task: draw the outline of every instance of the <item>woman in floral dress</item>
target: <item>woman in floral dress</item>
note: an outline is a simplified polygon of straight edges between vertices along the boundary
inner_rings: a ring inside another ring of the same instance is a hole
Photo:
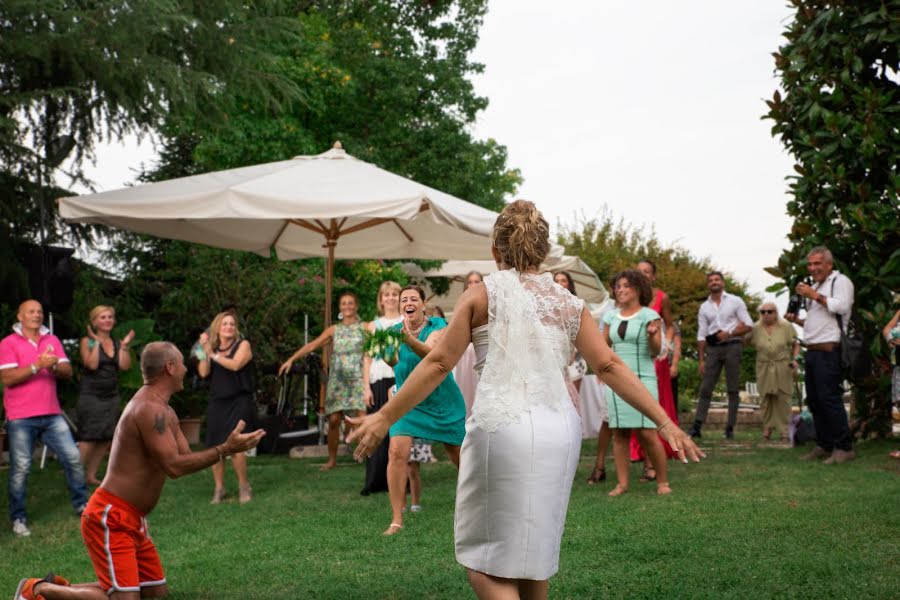
[[[369,382],[369,357],[363,352],[366,324],[359,319],[357,296],[351,292],[344,292],[339,297],[340,322],[330,326],[317,338],[297,350],[279,369],[279,375],[289,371],[294,362],[331,342],[333,347],[326,391],[325,410],[328,420],[328,460],[321,470],[329,470],[335,466],[340,436],[340,427],[345,415],[358,417],[365,415],[366,406],[372,406],[372,394]]]

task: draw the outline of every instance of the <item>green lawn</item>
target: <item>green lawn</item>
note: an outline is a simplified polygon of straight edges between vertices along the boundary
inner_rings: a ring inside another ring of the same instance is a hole
[[[900,463],[885,456],[897,443],[870,443],[859,445],[860,460],[834,468],[797,461],[802,451],[759,447],[747,436],[725,447],[711,431],[704,442],[710,458],[700,465],[673,465],[673,496],[656,498],[652,484],[633,483],[631,493],[613,500],[605,496],[615,483],[585,486],[595,445],[587,442],[574,488],[562,548],[560,573],[551,580],[551,598],[813,598],[898,598],[900,592]],[[149,523],[166,568],[173,599],[333,598],[472,598],[462,568],[454,562],[452,520],[456,472],[447,461],[423,467],[424,512],[409,517],[403,533],[390,539],[380,536],[390,519],[387,495],[359,496],[364,470],[347,459],[331,473],[318,472],[319,460],[290,460],[284,456],[251,459],[251,476],[257,499],[243,507],[232,501],[220,506],[207,505],[212,489],[210,474],[197,474],[169,483]],[[70,514],[61,472],[55,464],[31,475],[29,506],[33,536],[16,540],[7,529],[0,531],[0,598],[11,595],[20,577],[44,574],[51,569],[77,582],[94,578],[82,545],[77,518]],[[4,487],[2,511],[6,512],[6,472],[0,472]]]

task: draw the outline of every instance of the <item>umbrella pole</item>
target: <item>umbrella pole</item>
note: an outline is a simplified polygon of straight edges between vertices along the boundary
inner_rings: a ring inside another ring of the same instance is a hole
[[[325,293],[324,328],[328,328],[331,325],[332,319],[333,274],[335,258],[335,247],[337,243],[337,238],[330,235],[326,239],[325,246],[327,250],[325,281]],[[325,378],[322,378],[320,386],[320,395],[319,414],[324,416],[325,410]],[[328,344],[324,346],[323,357],[323,363],[327,373],[329,365],[332,345]],[[320,438],[323,431],[325,427],[320,427]]]

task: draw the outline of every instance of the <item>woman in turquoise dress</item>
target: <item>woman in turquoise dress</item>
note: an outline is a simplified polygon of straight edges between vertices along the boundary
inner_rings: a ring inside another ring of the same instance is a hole
[[[390,430],[389,457],[387,473],[389,493],[392,511],[392,520],[384,535],[394,535],[402,529],[408,477],[407,467],[410,457],[413,439],[418,438],[444,443],[449,458],[458,468],[460,447],[465,435],[465,404],[462,394],[450,372],[433,392],[422,402],[393,424]],[[407,377],[443,336],[447,327],[446,321],[438,317],[427,318],[425,312],[424,292],[420,287],[412,285],[402,289],[400,296],[400,308],[404,321],[391,329],[404,332],[405,341],[393,363],[397,390],[401,389]]]
[[[335,466],[340,436],[340,427],[345,415],[357,417],[365,415],[366,406],[372,406],[372,393],[369,383],[370,358],[363,351],[366,325],[358,316],[358,301],[354,292],[343,292],[338,299],[341,321],[327,328],[319,337],[303,346],[280,366],[279,375],[289,372],[294,362],[331,342],[333,351],[330,361],[325,402],[325,413],[328,419],[328,460],[320,469],[329,470]]]
[[[646,306],[653,300],[652,288],[648,279],[638,270],[626,270],[615,276],[614,292],[618,309],[606,313],[603,319],[606,325],[604,332],[607,343],[622,360],[638,377],[654,398],[658,400],[658,387],[654,359],[659,354],[661,346],[660,315]],[[672,493],[668,478],[665,452],[658,436],[653,422],[625,401],[610,389],[608,408],[609,423],[614,435],[614,454],[618,484],[609,496],[618,496],[628,491],[629,481],[631,432],[635,431],[646,456],[649,456],[656,473],[658,494]]]

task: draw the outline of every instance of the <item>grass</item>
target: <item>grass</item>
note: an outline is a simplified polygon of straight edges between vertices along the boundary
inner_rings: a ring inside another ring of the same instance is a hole
[[[634,465],[632,491],[617,500],[605,496],[615,482],[586,486],[595,444],[586,441],[570,504],[558,575],[551,580],[551,598],[723,598],[897,598],[900,585],[900,463],[885,456],[896,444],[879,442],[861,443],[857,462],[829,468],[796,460],[806,449],[762,448],[746,434],[733,444],[722,444],[711,431],[703,441],[710,458],[700,465],[673,464],[671,479],[675,493],[669,497],[655,497],[653,485],[636,483],[638,468]],[[220,506],[207,505],[213,486],[208,473],[168,482],[159,505],[149,520],[175,599],[350,598],[384,599],[473,597],[453,553],[453,511],[456,473],[447,461],[423,467],[425,511],[408,517],[404,531],[391,539],[380,536],[390,517],[386,494],[360,497],[363,468],[346,459],[331,473],[319,473],[320,460],[262,456],[249,461],[256,499],[244,507],[231,500]],[[60,469],[54,464],[30,477],[31,538],[15,539],[8,529],[0,531],[0,597],[12,593],[20,577],[42,575],[51,569],[77,582],[95,578],[80,539],[79,522],[70,511]]]

